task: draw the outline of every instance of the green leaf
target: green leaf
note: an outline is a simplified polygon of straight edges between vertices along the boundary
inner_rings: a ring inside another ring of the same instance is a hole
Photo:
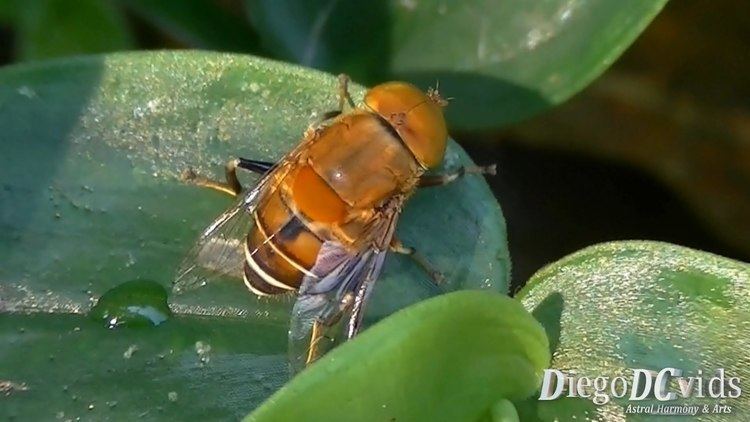
[[[431,421],[436,420],[463,421],[479,420],[500,398],[517,399],[527,397],[538,388],[542,372],[549,361],[548,343],[542,327],[519,303],[503,295],[480,292],[456,292],[431,299],[402,310],[377,324],[357,338],[336,349],[292,380],[246,419],[253,422],[308,420],[342,421],[363,420]],[[495,416],[508,415],[509,410],[499,409]]]
[[[286,345],[286,339],[278,335],[280,328],[237,319],[179,316],[157,327],[107,329],[103,323],[96,323],[81,314],[26,314],[0,315],[0,382],[8,381],[17,386],[7,394],[3,391],[0,415],[4,419],[31,420],[74,420],[79,417],[85,420],[238,420],[260,403],[287,380],[286,354],[281,352]],[[197,342],[211,347],[209,351],[199,355]],[[176,401],[170,400],[170,393],[176,393]]]
[[[593,2],[554,0],[544,2],[475,0],[452,2],[432,0],[393,0],[386,2],[352,2],[329,0],[303,1],[246,0],[249,15],[271,50],[284,59],[335,72],[349,72],[358,80],[373,83],[387,77],[409,80],[423,87],[439,82],[446,96],[455,98],[448,110],[449,121],[458,129],[496,129],[533,115],[565,100],[583,88],[610,65],[638,35],[665,4],[667,0],[605,0]]]
[[[724,368],[727,377],[739,377],[743,380],[749,378],[750,340],[750,265],[703,252],[663,243],[630,241],[608,243],[587,248],[546,267],[534,275],[518,297],[527,309],[531,310],[547,331],[554,357],[550,368],[575,371],[580,376],[629,376],[632,383],[632,369],[639,368],[658,371],[666,367],[682,368],[685,376],[696,376],[701,369],[707,383],[718,368]],[[628,401],[618,399],[603,406],[596,405],[589,399],[565,398],[541,403],[534,399],[518,410],[524,420],[568,420],[599,415],[622,416]],[[732,417],[746,417],[750,401],[744,396],[721,401],[735,408]],[[693,397],[668,403],[708,404],[712,406],[720,402],[716,399]],[[703,420],[714,420],[718,415],[706,414]],[[644,402],[629,402],[635,404],[662,403],[652,400]],[[669,391],[680,391],[673,385]]]
[[[246,4],[249,17],[260,34],[265,47],[277,57],[307,66],[327,70],[333,73],[347,72],[356,80],[373,83],[381,80],[389,74],[390,45],[382,41],[387,39],[389,28],[386,24],[388,17],[388,7],[385,2],[364,2],[320,0],[306,1],[285,0],[281,1],[247,0]]]
[[[65,0],[31,0],[23,2],[17,2],[9,7],[8,15],[14,18],[12,26],[16,28],[18,38],[17,53],[21,60],[32,60],[88,53],[106,52],[131,48],[133,42],[123,17],[110,2],[98,0],[78,0],[72,3]]]
[[[237,155],[264,160],[277,160],[297,142],[317,113],[336,107],[336,77],[249,56],[188,52],[119,54],[9,67],[0,70],[0,154],[4,159],[0,172],[0,310],[18,314],[17,326],[32,312],[85,313],[91,300],[129,279],[149,279],[169,288],[179,262],[203,228],[235,200],[216,192],[184,185],[178,175],[189,166],[204,174],[220,177],[225,161]],[[503,216],[484,179],[469,176],[447,187],[423,189],[407,203],[397,231],[404,243],[418,247],[447,278],[446,291],[473,287],[507,292],[509,263]],[[169,300],[176,321],[191,314],[218,321],[213,335],[224,336],[222,325],[241,318],[248,328],[234,352],[241,353],[243,341],[252,347],[256,335],[273,335],[278,345],[268,355],[286,354],[286,332],[292,299],[262,300],[251,295],[240,280],[226,280]],[[371,322],[407,305],[434,295],[426,275],[407,257],[391,255],[373,295],[366,319]],[[58,368],[54,361],[32,367],[9,365],[0,358],[0,375],[23,383],[32,371],[38,378]],[[260,398],[251,391],[245,401],[219,399],[209,405],[245,415]],[[120,342],[117,331],[99,330],[90,342],[113,343],[113,349],[126,350],[130,340]],[[467,155],[451,141],[445,166],[469,163]],[[93,356],[78,354],[86,364],[81,373],[98,373],[108,369]],[[18,410],[39,402],[46,391],[38,388],[24,393],[30,399]],[[194,381],[206,385],[222,383],[221,373],[212,373]],[[46,358],[48,352],[44,346],[26,349],[27,355]],[[274,324],[268,333],[255,331],[260,322]],[[157,383],[153,387],[161,398],[170,391]],[[145,371],[132,382],[151,383]],[[360,99],[364,89],[354,85],[352,95]],[[0,345],[8,339],[8,332],[0,335]],[[64,321],[73,321],[76,316],[59,316]],[[256,179],[249,175],[242,180],[247,184]],[[44,336],[57,336],[51,327]],[[157,334],[170,321],[154,329]]]
[[[493,405],[487,417],[487,421],[496,422],[519,422],[519,417],[517,412],[512,402],[506,399],[501,399]]]
[[[7,25],[15,19],[18,11],[18,8],[14,2],[14,0],[0,0],[0,23]]]
[[[226,10],[214,1],[208,0],[182,0],[178,2],[159,0],[117,0],[122,4],[157,27],[189,46],[198,48],[240,52],[249,52],[257,50],[258,44],[258,37],[243,18]]]

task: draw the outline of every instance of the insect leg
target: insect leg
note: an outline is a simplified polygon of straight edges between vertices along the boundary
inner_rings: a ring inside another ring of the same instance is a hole
[[[239,160],[235,159],[231,159],[225,166],[225,172],[226,182],[223,182],[207,178],[198,174],[191,168],[186,169],[181,176],[183,182],[216,190],[227,194],[231,196],[238,196],[242,190],[242,187],[236,175],[236,170]]]
[[[345,74],[340,74],[338,77],[338,108],[335,110],[328,111],[322,114],[321,118],[312,126],[317,126],[330,119],[332,119],[342,114],[345,103],[348,104],[351,108],[355,108],[355,104],[349,93],[348,88],[349,77]]]
[[[323,113],[323,114],[319,119],[315,121],[312,125],[313,128],[317,127],[321,125],[325,122],[330,119],[332,119],[342,114],[342,110],[333,110]]]
[[[467,166],[469,167],[461,166],[457,170],[439,174],[432,174],[424,175],[420,178],[418,186],[422,187],[439,186],[448,184],[462,177],[467,174],[479,174],[496,175],[496,164],[486,166]]]
[[[277,163],[257,160],[247,159],[241,157],[237,159],[236,167],[262,175],[269,172]]]
[[[313,323],[309,348],[308,349],[308,353],[306,358],[305,365],[308,365],[318,359],[320,355],[318,344],[324,337],[323,323],[316,319]]]
[[[320,347],[320,342],[325,339],[334,341],[325,334],[334,326],[337,325],[343,315],[351,309],[354,301],[354,294],[350,292],[343,296],[338,308],[316,318],[313,324],[310,337],[310,342],[306,359],[305,365],[308,365],[318,359],[325,352],[324,347]]]
[[[338,108],[339,112],[343,111],[344,105],[346,102],[351,108],[355,108],[355,104],[350,95],[348,88],[348,84],[350,80],[349,76],[345,74],[341,74],[338,76],[338,80],[339,88],[338,86],[339,103]]]
[[[390,244],[390,250],[393,252],[409,256],[422,269],[429,275],[435,285],[441,285],[445,280],[443,274],[435,269],[426,258],[418,251],[414,248],[405,246],[399,240],[394,237]]]
[[[266,173],[274,167],[275,163],[239,158],[229,160],[225,166],[225,182],[215,180],[199,175],[191,168],[187,169],[182,173],[181,178],[184,182],[220,191],[231,196],[237,196],[242,192],[243,188],[237,177],[236,172],[238,168],[262,174]]]

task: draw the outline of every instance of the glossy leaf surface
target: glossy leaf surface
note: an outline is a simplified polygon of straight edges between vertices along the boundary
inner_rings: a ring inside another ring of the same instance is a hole
[[[168,300],[175,317],[149,331],[106,330],[100,321],[77,322],[98,296],[128,280],[149,279],[169,288],[178,264],[201,230],[234,199],[181,183],[178,175],[189,166],[206,175],[222,175],[225,161],[237,155],[264,160],[276,160],[289,150],[316,116],[336,105],[336,79],[326,74],[245,56],[190,52],[120,54],[9,67],[0,71],[0,154],[5,160],[0,173],[0,309],[3,313],[1,374],[13,383],[30,385],[28,391],[14,393],[0,411],[21,416],[44,397],[50,408],[68,412],[67,395],[49,395],[53,385],[40,386],[44,374],[59,371],[65,377],[93,382],[85,397],[97,403],[118,398],[98,394],[97,384],[116,386],[119,373],[109,376],[110,361],[101,356],[115,353],[118,360],[131,344],[147,350],[137,336],[174,338],[183,359],[194,354],[193,345],[197,340],[232,337],[232,347],[213,347],[230,362],[235,355],[250,360],[239,365],[264,374],[272,371],[271,385],[282,385],[276,369],[286,353],[286,332],[292,299],[260,300],[249,294],[240,280],[226,280]],[[471,176],[448,187],[422,190],[406,206],[398,232],[404,243],[418,247],[448,278],[446,290],[473,288],[507,291],[509,264],[503,215],[483,179]],[[405,256],[390,256],[366,317],[372,322],[404,306],[435,295],[426,275]],[[206,405],[234,415],[244,415],[272,390],[249,391],[245,401],[208,395]],[[149,369],[136,365],[123,380],[128,385],[143,385],[143,393],[166,398],[167,385],[150,381]],[[198,371],[183,381],[210,386],[222,383],[224,372]],[[469,162],[465,154],[454,142],[449,146],[446,167]],[[89,336],[80,345],[63,339],[77,325]],[[136,410],[118,404],[112,411],[113,418],[126,418]],[[195,317],[207,332],[198,336],[190,330]],[[63,359],[81,360],[80,368],[57,363]],[[19,326],[38,334],[19,338]],[[355,86],[352,93],[359,99],[363,89]],[[249,185],[256,179],[243,175],[243,181]],[[36,364],[19,365],[25,357]],[[159,411],[147,406],[140,411]]]
[[[580,90],[609,66],[637,36],[665,4],[667,0],[599,1],[553,0],[543,2],[474,0],[455,2],[439,0],[394,0],[383,2],[352,2],[287,0],[283,1],[247,0],[248,13],[270,50],[287,60],[335,72],[350,72],[356,79],[372,83],[389,78],[406,79],[422,86],[434,85],[438,80],[446,96],[455,98],[448,114],[455,127],[462,129],[496,129],[533,115],[565,100]]]
[[[339,347],[303,372],[274,395],[245,420],[249,422],[288,420],[324,420],[328,421],[383,420],[425,421],[430,420],[473,421],[487,414],[501,398],[518,399],[527,397],[538,388],[542,371],[549,362],[548,344],[543,328],[518,302],[503,295],[480,292],[456,292],[425,301],[394,314],[352,341]],[[492,415],[499,418],[512,414],[511,409],[499,408]]]
[[[632,241],[602,244],[582,250],[546,267],[533,276],[528,285],[518,296],[526,308],[530,310],[545,327],[553,354],[551,368],[576,371],[579,376],[599,377],[627,376],[632,386],[632,369],[662,370],[667,367],[682,369],[684,376],[698,376],[701,370],[706,384],[723,367],[727,378],[738,377],[743,380],[750,376],[750,369],[746,363],[750,357],[750,265],[707,253],[664,243]],[[653,398],[639,402],[615,399],[604,405],[594,405],[590,399],[569,398],[540,402],[536,398],[518,407],[522,420],[569,420],[573,418],[623,418],[627,404],[662,404]],[[668,402],[673,405],[682,403],[704,405],[726,404],[732,407],[732,416],[743,420],[750,411],[750,403],[746,397],[717,399],[708,397],[707,389],[704,398],[694,397]],[[726,420],[726,415],[711,412],[699,416],[699,420]],[[680,392],[676,381],[670,381],[668,391]]]

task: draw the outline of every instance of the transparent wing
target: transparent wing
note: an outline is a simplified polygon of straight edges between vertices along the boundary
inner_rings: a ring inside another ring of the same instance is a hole
[[[178,293],[203,286],[212,281],[223,276],[227,276],[242,279],[242,270],[245,257],[243,243],[252,226],[253,220],[252,215],[264,193],[277,188],[286,176],[299,155],[316,140],[316,131],[308,129],[302,142],[295,148],[284,156],[270,172],[262,177],[256,186],[251,190],[235,205],[223,213],[206,228],[182,261],[173,284],[173,290]]]
[[[271,176],[266,176],[234,206],[223,213],[203,231],[201,235],[184,259],[178,270],[173,286],[174,292],[179,293],[202,286],[215,279],[224,276],[242,278],[242,272],[244,258],[243,243],[253,223],[252,213],[257,206],[263,188],[267,186]]]
[[[382,270],[389,245],[394,233],[400,205],[394,205],[389,213],[372,228],[373,240],[369,247],[355,253],[350,252],[336,242],[325,242],[311,271],[320,278],[305,277],[302,284],[292,312],[289,334],[289,357],[293,374],[299,371],[344,339],[350,339],[360,330],[365,307],[373,286]]]

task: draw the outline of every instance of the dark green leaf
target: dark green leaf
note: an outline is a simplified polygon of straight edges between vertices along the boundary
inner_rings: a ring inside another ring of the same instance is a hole
[[[610,65],[637,36],[665,4],[667,0],[607,0],[592,2],[557,0],[543,2],[474,0],[455,2],[432,0],[393,0],[385,2],[353,2],[330,0],[246,0],[249,15],[271,49],[282,58],[334,72],[349,72],[358,80],[371,83],[387,77],[405,79],[425,87],[439,82],[446,95],[455,98],[448,110],[449,119],[457,129],[495,129],[528,117],[563,101],[580,90]]]
[[[750,378],[750,350],[747,346],[750,339],[750,265],[707,253],[658,242],[616,242],[590,247],[550,265],[537,273],[518,296],[527,309],[532,310],[547,332],[554,355],[551,368],[574,371],[580,376],[632,376],[631,368],[658,370],[674,366],[685,371],[684,376],[696,376],[701,369],[707,383],[718,368],[724,368],[727,377]],[[524,420],[567,420],[606,415],[613,417],[623,414],[627,401],[617,399],[603,406],[596,405],[589,399],[565,398],[547,402],[530,401],[518,407]],[[724,402],[734,408],[732,417],[746,420],[750,403],[744,395],[736,399],[728,399]],[[668,403],[716,404],[718,399],[693,397]],[[705,414],[702,420],[715,420],[722,415]],[[641,405],[660,402],[652,399],[645,402],[630,402]],[[680,391],[673,385],[669,391]]]
[[[239,52],[249,52],[256,51],[258,46],[257,36],[248,25],[245,19],[211,0],[183,0],[179,1],[163,0],[117,0],[122,4],[152,23],[157,27],[189,46],[199,48]]]
[[[310,67],[328,70],[333,73],[347,72],[358,81],[374,83],[389,75],[391,47],[387,42],[390,22],[387,2],[367,2],[319,0],[306,1],[286,0],[278,1],[246,0],[249,17],[262,37],[266,48],[275,56]]]
[[[7,25],[15,20],[18,11],[18,7],[16,7],[15,0],[0,0],[0,23]]]
[[[109,1],[93,0],[78,0],[74,2],[63,0],[30,0],[13,4],[8,12],[14,19],[12,26],[16,29],[18,55],[21,60],[31,60],[87,53],[106,52],[127,49],[132,46],[132,39],[124,20],[115,7]]]
[[[339,347],[292,380],[245,420],[258,422],[307,420],[344,421],[376,420],[381,421],[473,421],[488,413],[501,398],[516,399],[527,397],[538,388],[542,371],[547,365],[550,357],[544,330],[517,302],[503,295],[480,292],[456,292],[425,301],[398,312],[370,329],[354,340]],[[500,404],[492,416],[508,416],[513,408]]]
[[[121,54],[11,67],[0,70],[0,155],[5,159],[0,171],[0,310],[22,314],[35,311],[81,313],[89,308],[90,299],[129,279],[150,279],[169,288],[178,264],[202,229],[235,200],[220,194],[180,183],[179,174],[190,165],[205,175],[222,175],[224,161],[236,155],[265,160],[277,160],[297,142],[317,112],[329,110],[336,105],[336,79],[329,75],[245,56],[190,52]],[[486,183],[480,177],[468,177],[450,186],[419,191],[405,208],[398,232],[403,241],[420,249],[447,277],[446,289],[481,288],[507,292],[509,265],[504,219]],[[291,300],[260,300],[248,293],[241,281],[227,280],[169,300],[174,313],[267,320],[278,324],[274,333],[279,345],[285,340]],[[433,295],[426,275],[405,256],[389,256],[384,273],[373,295],[367,318],[373,321],[402,307]],[[454,143],[450,143],[446,166],[468,163],[467,155]],[[41,374],[55,370],[54,363],[21,369]],[[237,401],[211,404],[235,412]],[[17,375],[0,358],[0,374]],[[26,352],[46,357],[48,353],[42,346]],[[362,88],[354,86],[352,95],[361,99]],[[85,371],[101,371],[103,367],[93,363]],[[214,374],[201,382],[222,382]],[[256,335],[252,324],[247,330],[248,338]],[[285,354],[285,347],[276,347],[274,353]],[[13,380],[27,382],[22,375]]]

